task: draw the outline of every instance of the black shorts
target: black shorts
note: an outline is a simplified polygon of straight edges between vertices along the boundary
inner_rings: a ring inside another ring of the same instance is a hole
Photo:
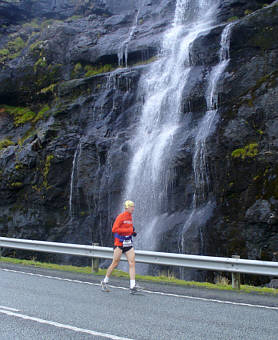
[[[133,246],[127,247],[118,246],[114,246],[114,249],[119,248],[123,251],[121,252],[124,253],[128,251],[133,248]]]

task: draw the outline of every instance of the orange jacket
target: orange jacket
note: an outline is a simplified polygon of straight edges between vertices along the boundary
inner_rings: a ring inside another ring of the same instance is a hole
[[[118,234],[122,236],[131,236],[134,230],[133,225],[132,218],[132,214],[126,211],[118,215],[113,225],[112,229],[112,233],[114,233]],[[122,246],[123,244],[118,237],[115,237],[114,241],[114,245],[117,246]]]

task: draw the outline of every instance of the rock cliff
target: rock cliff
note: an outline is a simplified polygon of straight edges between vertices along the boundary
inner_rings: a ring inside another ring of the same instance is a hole
[[[173,22],[176,0],[149,0],[128,2],[120,0],[54,0],[32,1],[23,0],[19,2],[0,2],[0,230],[1,236],[89,244],[94,241],[108,247],[112,245],[111,225],[118,211],[124,189],[131,153],[130,142],[136,130],[144,101],[139,91],[141,78],[160,56],[163,35]],[[181,124],[190,116],[193,131],[207,109],[204,84],[209,72],[218,62],[219,46],[223,29],[228,23],[232,23],[230,36],[229,63],[222,76],[218,93],[217,124],[205,141],[207,174],[210,179],[205,188],[203,199],[199,199],[197,214],[187,226],[196,192],[194,185],[193,159],[194,139],[179,132],[175,157],[169,166],[171,170],[167,201],[162,209],[162,223],[171,227],[161,229],[158,250],[227,256],[237,253],[243,258],[273,260],[278,250],[278,162],[277,153],[278,143],[277,102],[278,82],[278,1],[262,0],[226,0],[219,3],[213,27],[195,40],[190,52],[191,68],[189,84],[183,91],[181,109],[184,119]]]

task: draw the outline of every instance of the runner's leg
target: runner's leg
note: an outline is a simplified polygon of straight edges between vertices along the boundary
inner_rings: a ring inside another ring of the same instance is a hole
[[[111,264],[108,268],[106,273],[106,277],[109,278],[113,271],[118,265],[120,261],[122,253],[122,250],[118,247],[117,246],[114,250],[113,259]]]
[[[135,253],[134,248],[132,248],[126,252],[125,253],[126,256],[129,264],[129,268],[130,280],[134,280],[135,282]]]
[[[143,290],[144,289],[137,284],[136,285],[135,278],[135,253],[134,248],[131,248],[129,251],[125,252],[125,254],[128,260],[129,265],[130,281],[130,292],[131,294],[135,294],[138,292]]]

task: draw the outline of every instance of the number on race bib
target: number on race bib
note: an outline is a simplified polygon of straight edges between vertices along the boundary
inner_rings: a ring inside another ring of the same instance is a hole
[[[123,243],[123,247],[131,247],[133,244],[131,239],[126,239],[128,240],[124,240]]]

